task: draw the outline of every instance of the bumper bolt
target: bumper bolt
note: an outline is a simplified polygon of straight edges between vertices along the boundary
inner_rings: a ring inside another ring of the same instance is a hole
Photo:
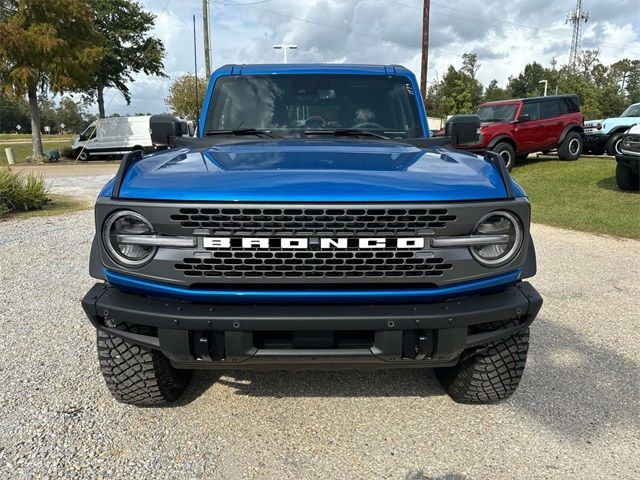
[[[396,324],[392,321],[388,321],[387,324],[387,325],[389,328],[393,328],[395,325]]]
[[[212,326],[212,321],[210,320],[208,320],[207,323],[208,326]]]
[[[109,310],[105,309],[103,312],[104,316],[107,317],[109,316]]]
[[[420,325],[421,324],[421,320],[417,320],[415,321],[416,325]]]
[[[238,322],[234,322],[233,325],[233,327],[237,329],[238,328],[240,327],[240,323]]]
[[[179,320],[178,319],[174,319],[174,324],[177,325],[179,324]]]
[[[522,311],[522,309],[521,308],[517,308],[516,311],[516,315],[519,315],[517,316],[521,315]]]

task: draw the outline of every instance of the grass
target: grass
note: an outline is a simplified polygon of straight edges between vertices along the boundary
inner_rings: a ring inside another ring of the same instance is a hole
[[[575,162],[565,162],[553,158],[533,156],[529,159],[521,162],[514,168],[512,175],[525,190],[532,204],[532,221],[539,223],[602,234],[636,238],[640,238],[640,194],[636,192],[624,192],[618,189],[615,180],[615,160],[607,157],[583,157]]]
[[[7,164],[6,155],[4,149],[8,147],[13,147],[15,160],[17,164],[26,162],[26,158],[31,155],[31,135],[5,135],[0,136],[0,166]],[[61,151],[65,148],[70,148],[73,140],[76,136],[72,135],[59,136],[55,135],[48,136],[43,135],[43,148],[45,155],[48,150],[56,149]]]
[[[49,201],[40,210],[22,211],[15,211],[4,215],[0,215],[0,221],[14,219],[20,219],[44,216],[53,216],[64,215],[92,208],[93,203],[87,200],[65,195],[49,195]]]
[[[32,174],[23,175],[12,171],[8,168],[2,168],[0,171],[0,216],[15,211],[25,211],[41,209],[49,200],[47,187],[43,176]]]
[[[93,203],[87,200],[66,195],[49,195],[49,202],[44,205],[40,210],[31,210],[27,212],[12,212],[4,215],[0,215],[0,221],[7,220],[37,217],[53,217],[57,215],[65,215],[83,210],[87,210],[93,207]]]

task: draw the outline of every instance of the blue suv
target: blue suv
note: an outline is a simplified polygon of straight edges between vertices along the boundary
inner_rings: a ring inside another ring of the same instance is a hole
[[[441,383],[456,402],[489,403],[510,397],[524,373],[530,329],[543,301],[526,279],[536,275],[536,257],[530,233],[530,204],[522,188],[510,177],[500,156],[490,151],[483,156],[449,148],[447,144],[477,144],[480,125],[478,116],[455,116],[447,123],[444,137],[430,138],[425,110],[414,75],[401,66],[336,65],[229,65],[216,70],[210,80],[196,139],[188,137],[185,123],[166,114],[151,118],[153,143],[169,148],[147,156],[137,151],[126,155],[116,176],[102,190],[95,206],[96,233],[91,252],[90,274],[98,280],[81,302],[96,330],[100,366],[109,390],[118,401],[143,406],[161,405],[178,399],[194,369],[335,368],[434,368]]]

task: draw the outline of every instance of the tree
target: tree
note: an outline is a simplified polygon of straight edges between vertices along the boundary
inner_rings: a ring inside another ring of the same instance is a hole
[[[11,0],[3,2],[8,12],[0,25],[0,58],[4,59],[0,79],[4,88],[18,95],[27,95],[31,120],[32,142],[32,158],[36,160],[42,158],[41,123],[38,106],[38,90],[48,88],[54,93],[72,90],[83,87],[88,83],[91,73],[100,59],[101,50],[97,43],[99,39],[94,27],[92,12],[82,0]]]
[[[511,97],[508,91],[498,86],[498,83],[496,79],[493,79],[486,88],[484,94],[484,101],[487,102],[492,101],[505,100],[511,98]]]
[[[471,79],[475,80],[475,76],[481,65],[478,62],[477,58],[477,54],[473,53],[464,53],[462,56],[463,60],[463,64],[460,70],[465,73],[471,77]]]
[[[0,132],[11,132],[15,131],[15,126],[20,125],[24,130],[22,131],[29,131],[29,111],[28,104],[24,97],[6,93],[0,90]]]
[[[541,64],[535,62],[525,66],[524,71],[520,73],[517,77],[510,77],[508,82],[507,89],[512,97],[513,98],[525,98],[540,95],[540,86],[539,82],[542,80],[550,80],[547,78],[547,73]]]
[[[93,76],[92,88],[87,92],[90,98],[95,96],[97,100],[100,118],[105,118],[104,92],[105,88],[112,87],[120,91],[129,105],[131,98],[127,83],[133,81],[133,74],[142,72],[148,75],[165,76],[163,72],[163,61],[165,50],[162,42],[158,39],[150,36],[149,32],[153,29],[155,16],[145,11],[139,3],[131,0],[89,0],[95,12],[97,27],[103,38],[103,57],[99,68]]]
[[[204,100],[206,81],[204,78],[198,78],[198,97],[196,100],[195,76],[191,74],[185,74],[175,79],[172,83],[169,90],[169,96],[164,100],[171,109],[173,114],[182,117],[194,120],[197,120],[199,111]]]

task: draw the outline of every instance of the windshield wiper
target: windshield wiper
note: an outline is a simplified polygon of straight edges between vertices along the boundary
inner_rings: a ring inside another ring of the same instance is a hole
[[[306,135],[323,135],[346,136],[368,136],[383,139],[388,139],[390,138],[370,131],[352,128],[348,129],[343,129],[327,130],[323,129],[317,130],[305,130],[304,133]]]
[[[250,135],[261,136],[269,138],[284,138],[274,134],[266,130],[259,129],[253,128],[241,128],[243,129],[221,130],[210,130],[205,132],[205,135],[209,136],[212,135],[235,135],[239,136],[246,135]]]

